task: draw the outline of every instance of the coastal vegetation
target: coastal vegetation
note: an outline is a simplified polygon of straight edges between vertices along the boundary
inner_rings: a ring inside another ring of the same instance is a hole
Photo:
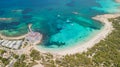
[[[4,54],[6,51],[1,49],[0,50],[0,55]]]
[[[93,47],[89,49],[88,50],[88,51],[81,54],[78,53],[73,55],[67,55],[61,58],[55,60],[56,64],[61,67],[61,66],[64,67],[120,67],[120,17],[113,19],[109,19],[109,21],[111,21],[114,28],[113,32],[106,37],[108,38],[105,38],[105,39],[101,41]]]
[[[74,55],[67,55],[60,57],[62,56],[58,57],[60,56],[57,57],[49,53],[41,53],[38,51],[34,49],[32,49],[29,55],[24,55],[26,54],[21,55],[17,61],[15,62],[14,67],[31,67],[37,64],[40,64],[44,66],[45,67],[120,67],[120,34],[119,36],[120,32],[120,17],[117,18],[111,19],[108,20],[113,23],[112,24],[114,29],[104,40],[102,40],[93,47],[89,49],[88,50],[87,52],[72,54]],[[13,57],[17,59],[18,57],[17,55],[13,55],[15,56]],[[29,61],[26,60],[30,59],[29,60]],[[3,51],[2,52],[3,54]]]
[[[20,58],[19,57],[19,55],[13,54],[13,57],[16,59]]]
[[[5,65],[9,64],[10,60],[8,58],[4,58],[3,55],[3,54],[7,52],[7,51],[0,49],[0,64],[3,64],[3,66],[7,66]]]
[[[120,13],[120,8],[119,10],[120,3],[116,2],[115,1],[115,0],[83,0],[51,0],[15,0],[9,1],[11,0],[1,0],[0,3],[0,67],[35,67],[33,66],[42,67],[120,67],[120,17],[117,17],[118,16],[120,16],[120,14],[116,15],[116,13]],[[77,41],[78,42],[82,43],[84,40],[85,44],[86,45],[75,45]],[[43,52],[49,52],[48,49],[53,50],[52,54],[50,53],[45,53]],[[113,19],[109,19],[109,21],[106,19],[108,18],[113,17]],[[92,35],[97,34],[92,39]],[[90,37],[91,39],[90,41],[86,42]],[[95,21],[103,21],[100,23]],[[113,25],[109,22],[113,22]],[[104,23],[106,25],[103,27]],[[114,27],[114,29],[113,30],[112,26]],[[39,40],[39,44],[38,46],[38,42]],[[100,15],[97,14],[102,14]],[[113,14],[111,15],[108,14]],[[92,16],[97,16],[95,17]],[[86,49],[89,48],[88,50]],[[87,51],[85,52],[82,51]],[[45,51],[44,50],[45,47]]]
[[[20,55],[12,54],[13,58],[17,60],[16,61],[13,66],[14,67],[33,67],[35,65],[40,64],[44,66],[45,67],[120,67],[120,17],[116,17],[118,18],[110,19],[109,18],[110,23],[111,21],[114,29],[104,40],[102,40],[93,47],[89,49],[88,50],[87,52],[72,54],[74,55],[64,55],[66,56],[53,55],[49,53],[42,53],[34,49],[31,50],[29,54],[24,54]],[[1,60],[3,64],[4,63],[5,66],[9,64],[10,63],[10,59],[8,58],[3,58],[2,55],[7,52],[4,50],[0,50],[0,62]]]
[[[22,54],[19,59],[16,59],[18,60],[14,63],[14,67],[27,67],[26,62],[24,62],[26,59],[26,55],[24,54]]]
[[[0,59],[5,66],[8,64],[9,64],[10,60],[6,59],[7,58],[0,57]]]
[[[120,67],[120,17],[113,19],[109,19],[110,23],[111,21],[114,28],[113,32],[108,35],[106,39],[102,40],[93,47],[87,50],[89,51],[81,53],[79,53],[72,55],[68,55],[58,58],[53,59],[53,57],[54,56],[50,55],[52,57],[49,57],[49,55],[45,56],[45,54],[42,58],[42,62],[41,64],[45,67]]]
[[[31,57],[33,61],[36,60],[40,60],[41,59],[40,52],[36,50],[32,50],[30,54],[30,58]]]
[[[36,61],[41,59],[40,52],[36,50],[32,49],[34,50],[31,50],[31,53],[27,55],[26,54],[22,54],[17,60],[14,65],[14,67],[31,67],[37,64],[37,62]],[[15,57],[17,57],[16,55]]]

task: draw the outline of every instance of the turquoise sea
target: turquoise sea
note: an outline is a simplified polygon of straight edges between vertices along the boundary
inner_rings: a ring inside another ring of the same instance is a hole
[[[28,32],[28,24],[32,23],[33,25],[32,29],[43,34],[43,38],[42,43],[37,47],[40,47],[48,49],[61,49],[66,47],[69,46],[73,47],[76,43],[81,42],[81,43],[85,41],[90,37],[92,38],[91,35],[101,30],[104,25],[101,23],[92,19],[90,19],[94,16],[101,14],[111,13],[115,13],[120,12],[119,8],[120,4],[115,2],[114,0],[1,0],[0,3],[0,18],[12,18],[9,20],[0,20],[0,33],[1,33],[7,36],[19,36],[24,34]]]

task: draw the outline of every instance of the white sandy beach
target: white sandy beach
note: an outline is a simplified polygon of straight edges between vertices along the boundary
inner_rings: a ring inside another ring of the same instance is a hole
[[[108,34],[112,32],[113,29],[112,22],[110,22],[109,23],[108,18],[114,18],[120,16],[120,14],[107,14],[103,15],[98,15],[95,17],[92,18],[94,19],[103,23],[104,23],[104,27],[101,31],[101,32],[96,35],[91,39],[85,43],[76,45],[75,47],[69,49],[69,48],[65,50],[57,51],[47,51],[40,49],[38,49],[37,47],[33,47],[38,50],[39,50],[39,51],[44,53],[48,52],[53,54],[56,55],[63,55],[72,54],[79,53],[87,51],[87,49],[92,47],[97,43],[101,41],[99,40],[103,40]]]
[[[120,0],[117,0],[115,1],[120,3]]]
[[[3,36],[5,35],[0,34],[0,38],[10,40],[16,40],[25,38],[27,34],[21,35],[22,36],[13,37]]]

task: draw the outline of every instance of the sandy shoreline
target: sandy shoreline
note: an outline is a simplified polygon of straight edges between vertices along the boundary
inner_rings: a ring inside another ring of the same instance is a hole
[[[55,50],[57,51],[52,51],[40,49],[37,48],[37,45],[33,45],[32,47],[39,51],[43,53],[47,53],[48,52],[54,55],[63,55],[70,54],[81,53],[87,51],[87,49],[92,47],[97,43],[101,41],[99,40],[103,40],[108,34],[112,32],[113,29],[112,22],[110,22],[109,23],[108,18],[114,18],[120,16],[120,14],[107,14],[103,15],[98,15],[94,17],[93,18],[93,19],[101,22],[104,23],[104,28],[102,29],[101,30],[99,33],[94,36],[92,37],[94,38],[92,38],[86,42],[82,44],[78,43],[80,44],[78,44],[74,47],[66,49],[60,51],[59,49],[59,51]],[[17,39],[21,39],[25,38],[25,37],[27,34],[21,36],[15,37],[8,37],[0,34],[0,37],[4,39],[14,39],[12,40]]]
[[[107,35],[111,33],[113,29],[112,22],[110,22],[109,23],[108,18],[114,18],[120,16],[120,14],[106,14],[104,15],[98,15],[95,17],[93,17],[93,19],[101,22],[104,23],[104,27],[101,31],[101,32],[96,35],[90,40],[83,44],[79,44],[74,47],[69,49],[69,48],[65,50],[59,51],[48,51],[50,50],[46,51],[41,49],[38,49],[35,45],[34,47],[35,49],[40,51],[41,52],[45,53],[48,52],[52,54],[61,55],[73,54],[78,53],[86,52],[88,48],[94,47],[93,46],[97,43],[101,41],[99,40],[103,40]]]
[[[12,37],[8,37],[1,34],[0,33],[0,38],[10,40],[15,40],[24,39],[25,38],[27,34],[22,35],[20,36]]]
[[[119,3],[120,3],[120,0],[114,0]]]

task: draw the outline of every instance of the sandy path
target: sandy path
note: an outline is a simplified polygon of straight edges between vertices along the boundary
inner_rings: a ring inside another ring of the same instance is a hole
[[[12,37],[8,37],[1,34],[0,33],[0,38],[10,40],[16,40],[26,38],[24,37],[28,34],[21,35],[23,36]]]

